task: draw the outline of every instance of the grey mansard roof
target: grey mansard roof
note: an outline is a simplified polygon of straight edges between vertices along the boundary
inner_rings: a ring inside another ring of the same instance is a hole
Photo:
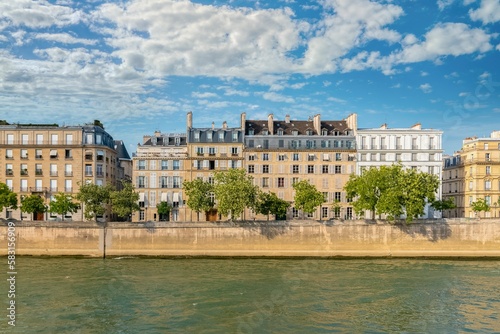
[[[311,130],[313,135],[321,135],[321,133],[318,134],[314,128],[313,121],[304,121],[290,120],[289,122],[273,120],[273,134],[277,134],[280,128],[283,130],[283,135],[292,135],[294,130],[298,130],[298,135],[306,135],[307,130]],[[346,121],[327,121],[321,121],[321,131],[326,130],[328,131],[328,135],[332,135],[336,131],[346,135],[346,130],[352,130],[348,128]],[[271,131],[268,127],[268,120],[247,120],[245,123],[245,134],[249,136],[249,132],[252,128],[255,135],[261,135],[265,133],[262,131]]]

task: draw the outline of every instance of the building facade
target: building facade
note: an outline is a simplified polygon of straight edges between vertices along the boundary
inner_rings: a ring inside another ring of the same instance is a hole
[[[138,145],[136,153],[133,156],[133,178],[136,192],[139,192],[139,201],[140,211],[133,214],[132,221],[183,221],[187,219],[186,208],[184,204],[182,188],[182,182],[186,179],[187,169],[189,165],[188,157],[186,133],[163,133],[156,131],[152,136],[144,136],[142,144]],[[172,209],[170,215],[166,216],[162,216],[158,213],[157,204],[163,201],[168,203]]]
[[[388,128],[386,123],[379,128],[370,128],[358,129],[356,138],[358,143],[357,152],[357,161],[356,172],[359,176],[362,170],[368,168],[401,163],[403,167],[415,169],[419,171],[436,175],[442,181],[442,131],[433,129],[422,129],[421,124],[418,123],[409,128]],[[428,204],[425,210],[425,218],[437,218],[440,212],[434,212]],[[441,183],[435,198],[441,199]]]
[[[357,115],[353,114],[343,120],[330,120],[322,121],[319,114],[307,120],[293,120],[287,115],[283,121],[277,121],[271,113],[266,120],[245,120],[244,155],[245,167],[248,174],[254,177],[255,185],[259,186],[263,191],[273,192],[280,198],[292,204],[285,218],[289,219],[298,218],[305,218],[304,213],[293,207],[294,192],[293,184],[302,180],[307,180],[323,193],[326,202],[316,212],[306,217],[317,219],[341,218],[350,219],[354,217],[354,212],[343,189],[350,176],[355,170],[356,139]],[[333,208],[333,202],[337,203],[338,209]],[[248,216],[253,217],[251,211]]]
[[[125,177],[126,162],[120,163],[120,158],[126,158],[128,153],[123,157],[118,155],[113,138],[103,129],[102,125],[64,126],[60,127],[56,124],[8,124],[4,121],[0,128],[0,168],[0,182],[4,183],[21,198],[33,194],[39,194],[48,205],[55,194],[62,192],[69,195],[77,195],[80,184],[91,183],[102,185],[110,184],[118,188],[121,184],[121,176]],[[31,219],[18,209],[0,213],[0,217],[20,219]],[[48,213],[34,213],[32,220],[54,220],[59,218]],[[73,219],[84,220],[82,211],[75,213],[64,218],[67,220]],[[109,220],[110,216],[102,218]]]
[[[493,131],[489,137],[484,138],[472,137],[464,139],[462,147],[453,157],[449,157],[444,160],[443,173],[443,199],[451,198],[455,201],[456,208],[450,210],[446,210],[445,214],[450,217],[467,217],[471,218],[475,217],[475,212],[471,209],[471,204],[479,199],[484,199],[490,206],[490,211],[483,213],[485,217],[499,217],[500,183],[500,131]]]

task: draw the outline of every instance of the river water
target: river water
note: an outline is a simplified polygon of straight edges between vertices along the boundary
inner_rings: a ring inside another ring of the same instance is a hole
[[[105,260],[84,258],[43,258],[17,257],[16,262],[16,327],[9,326],[7,321],[8,283],[2,284],[1,291],[5,315],[0,326],[0,332],[11,333],[334,333],[500,333],[500,261],[461,261],[390,259],[200,259],[109,258]]]

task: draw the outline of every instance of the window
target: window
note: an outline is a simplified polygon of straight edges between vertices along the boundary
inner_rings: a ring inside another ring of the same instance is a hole
[[[346,210],[346,219],[353,219],[353,211],[352,207],[348,207]]]
[[[489,145],[490,144],[486,143],[484,145],[484,150],[488,150],[489,149]]]
[[[66,144],[70,145],[73,144],[73,135],[71,134],[66,134]]]
[[[278,139],[278,147],[280,148],[284,148],[284,140],[280,139],[279,141]]]
[[[326,129],[322,129],[322,136],[327,136],[328,135],[328,131]]]
[[[336,161],[340,161],[342,160],[342,156],[341,153],[336,153],[335,155],[335,159]]]
[[[174,176],[173,179],[173,188],[180,188],[181,186],[181,178],[178,176]]]
[[[327,174],[329,171],[329,166],[327,165],[322,165],[322,172],[323,174]]]
[[[314,161],[315,159],[315,155],[313,154],[309,154],[308,157],[308,161]]]
[[[97,150],[97,154],[96,157],[97,161],[104,161],[104,151],[102,150]]]
[[[335,191],[334,196],[336,202],[340,202],[341,200],[341,192],[336,192]]]
[[[96,167],[96,175],[99,177],[103,177],[103,165],[101,164],[97,164]]]
[[[385,153],[381,153],[380,156],[380,161],[386,161],[386,154]]]
[[[92,176],[92,165],[90,164],[86,164],[85,167],[85,176]]]
[[[255,169],[254,165],[249,165],[248,168],[248,173],[254,173]]]
[[[138,163],[138,169],[141,170],[145,170],[146,168],[146,164],[145,160],[139,160]]]
[[[68,192],[72,192],[72,180],[65,180],[65,191]]]
[[[321,143],[321,148],[330,148],[331,146],[331,142],[328,140],[322,140]]]
[[[65,149],[65,159],[70,159],[74,158],[72,156],[72,150],[70,149]]]
[[[207,131],[206,134],[207,141],[211,142],[212,140],[212,131]]]
[[[283,134],[283,129],[280,128],[280,130],[279,128],[277,132],[278,136],[282,136]]]
[[[293,165],[292,168],[292,173],[294,174],[298,174],[299,172],[299,165]]]
[[[469,190],[473,190],[473,181],[469,181]]]
[[[57,145],[58,143],[58,135],[56,134],[51,134],[51,144],[53,145]]]
[[[43,158],[42,154],[42,150],[40,149],[36,149],[35,152],[35,159],[41,159]]]
[[[210,156],[214,156],[216,152],[216,151],[215,147],[209,147],[209,154]]]
[[[200,140],[200,132],[196,131],[194,133],[194,140],[195,142],[199,142]]]
[[[197,155],[202,155],[204,154],[204,150],[203,147],[198,147],[196,149],[197,151]]]
[[[218,138],[219,142],[223,142],[224,140],[224,132],[219,132],[218,134]]]
[[[342,166],[340,165],[335,165],[335,174],[340,174],[342,170]]]
[[[254,129],[249,129],[248,131],[248,135],[254,135]]]
[[[28,134],[22,134],[21,136],[22,140],[21,138],[21,142],[23,145],[27,145],[29,142],[28,137],[29,139]]]
[[[306,148],[311,149],[311,148],[315,148],[316,146],[316,142],[313,140],[307,140],[306,143]]]
[[[6,152],[6,159],[13,159],[13,150],[11,149],[7,149]]]
[[[308,174],[313,174],[314,172],[314,165],[308,165],[307,170]]]
[[[299,217],[299,213],[298,209],[294,208],[292,208],[292,216],[293,218],[297,218]]]
[[[267,153],[263,153],[262,156],[262,160],[264,161],[268,161],[269,159],[269,154]]]
[[[284,179],[283,177],[279,177],[277,180],[278,182],[277,186],[280,187],[284,187]]]
[[[284,154],[279,154],[278,159],[280,161],[285,161],[286,155]]]
[[[298,134],[298,130],[293,130],[292,133],[293,136],[297,136]]]
[[[179,170],[180,168],[180,161],[178,160],[173,160],[173,170]]]
[[[36,144],[43,144],[43,134],[37,134],[36,137]]]
[[[57,180],[51,179],[50,182],[50,191],[52,192],[56,192],[58,191],[57,184]]]
[[[262,130],[262,135],[268,135],[268,130]]]
[[[58,155],[58,154],[57,150],[50,150],[50,159],[57,159]]]
[[[490,153],[486,153],[485,155],[485,159],[486,161],[490,161],[491,160],[490,155]]]
[[[491,205],[491,196],[485,196],[484,198],[487,205]]]
[[[145,188],[145,176],[138,176],[137,179],[137,187],[140,188]]]
[[[313,131],[311,130],[306,130],[306,135],[310,136],[313,135]]]
[[[329,197],[328,192],[322,192],[324,201],[327,202],[328,202],[329,198],[327,197]]]
[[[299,157],[299,153],[293,153],[293,159],[291,160],[295,161],[299,161],[300,155]]]
[[[36,164],[35,167],[35,175],[39,176],[42,175],[43,175],[42,164]]]
[[[65,176],[71,176],[73,175],[72,170],[72,165],[70,164],[66,164],[65,167]]]
[[[269,173],[269,165],[263,165],[262,168],[262,173]]]
[[[265,188],[269,187],[269,179],[268,177],[264,177],[263,179],[262,177],[262,187]]]
[[[232,147],[231,150],[233,156],[237,156],[238,154],[238,148],[236,147]]]
[[[486,180],[485,183],[485,190],[491,190],[491,180]]]
[[[237,142],[238,140],[238,132],[236,131],[237,132],[233,132],[232,135],[232,140],[233,142]]]
[[[491,173],[491,166],[486,166],[486,175],[490,175]]]
[[[50,176],[56,176],[58,175],[57,164],[50,164]]]
[[[26,149],[22,149],[21,152],[21,159],[28,159],[28,151]]]
[[[254,161],[255,159],[255,155],[252,154],[248,156],[248,160],[250,161]]]
[[[295,177],[293,178],[292,179],[292,185],[293,185],[299,182],[299,178]]]
[[[21,164],[20,169],[20,174],[23,175],[28,175],[28,173],[27,164]]]

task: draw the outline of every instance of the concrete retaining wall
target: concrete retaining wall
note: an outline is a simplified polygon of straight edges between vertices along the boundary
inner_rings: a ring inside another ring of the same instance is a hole
[[[198,223],[164,223],[132,224],[110,223],[106,229],[93,224],[67,223],[46,223],[37,225],[26,223],[16,225],[16,255],[64,255],[105,256],[109,257],[133,255],[154,256],[316,256],[437,257],[500,257],[500,221],[484,219],[480,221],[446,221],[420,222],[409,225],[392,225],[380,222],[366,223],[361,221],[339,222],[319,222],[307,221],[299,222],[222,224]],[[0,226],[2,244],[0,255],[7,255],[7,226]]]

